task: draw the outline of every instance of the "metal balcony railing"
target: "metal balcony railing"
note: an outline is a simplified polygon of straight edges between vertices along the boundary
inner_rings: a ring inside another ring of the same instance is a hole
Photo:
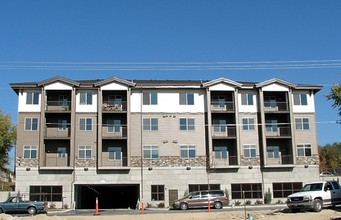
[[[268,101],[264,101],[264,111],[270,112],[273,111],[288,111],[288,103],[286,102],[278,102]]]
[[[48,111],[70,111],[71,109],[71,102],[69,101],[47,101],[45,106],[45,110]]]
[[[125,101],[121,101],[117,102],[113,101],[103,101],[102,106],[102,111],[108,112],[125,111],[127,110],[127,102]]]
[[[120,138],[127,137],[127,127],[125,126],[120,126],[114,125],[104,124],[102,128],[102,137],[111,138],[109,137],[116,138]]]
[[[212,137],[236,137],[236,127],[234,126],[218,125],[212,125]]]
[[[70,127],[63,128],[53,127],[45,127],[45,137],[48,138],[63,138],[70,137],[71,135],[71,131]]]
[[[233,165],[238,165],[237,160],[237,156],[232,156],[228,154],[228,152],[223,153],[222,151],[213,151],[212,166],[215,167],[220,167],[222,168],[227,167]]]
[[[226,101],[224,102],[220,101],[211,101],[211,110],[214,111],[234,111],[234,102],[232,101]]]
[[[70,158],[67,153],[46,153],[45,156],[45,160],[43,165],[46,167],[70,167]]]
[[[289,127],[281,127],[269,126],[267,127],[266,128],[266,136],[269,137],[280,137],[291,136],[291,128]]]

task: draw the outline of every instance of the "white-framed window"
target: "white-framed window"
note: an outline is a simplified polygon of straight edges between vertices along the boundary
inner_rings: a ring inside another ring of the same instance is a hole
[[[158,129],[158,119],[156,118],[143,118],[143,130],[146,131],[157,131]]]
[[[195,122],[194,118],[180,118],[179,120],[180,130],[195,130]]]
[[[194,105],[194,93],[179,93],[179,104],[182,105]]]
[[[58,130],[63,131],[65,131],[67,128],[67,120],[63,119],[59,119],[58,122]]]
[[[88,91],[84,92],[86,91],[82,92],[79,92],[80,96],[80,105],[92,105],[92,97],[93,93]]]
[[[38,129],[38,118],[25,118],[25,130],[28,131],[37,131]]]
[[[108,159],[111,160],[121,160],[122,158],[122,151],[121,147],[108,147],[108,155],[109,153],[108,157],[109,155]]]
[[[157,146],[143,146],[143,158],[146,159],[158,159],[159,157],[159,147]]]
[[[253,105],[253,93],[243,92],[242,94],[241,92],[242,105]]]
[[[244,144],[243,147],[244,153],[244,157],[247,158],[255,158],[256,156],[256,145],[252,144]]]
[[[92,147],[90,146],[79,146],[78,149],[78,158],[81,159],[91,159],[92,155]]]
[[[68,157],[67,152],[67,151],[66,147],[59,147],[57,148],[58,156],[58,157],[63,158],[67,158]]]
[[[143,95],[143,105],[157,105],[158,103],[158,97],[156,92],[144,92]]]
[[[80,118],[79,121],[79,130],[82,131],[92,131],[92,118]]]
[[[309,118],[295,118],[295,124],[296,130],[309,130],[310,128],[309,122]]]
[[[298,94],[294,94],[294,105],[305,105],[309,104],[307,102],[307,95],[309,94],[305,93],[296,93]]]
[[[301,157],[305,157],[312,156],[311,147],[311,145],[309,144],[298,144],[297,147],[297,155]]]
[[[196,147],[193,145],[184,145],[180,146],[180,158],[185,159],[191,159],[196,158]]]
[[[242,122],[243,130],[255,130],[255,119],[250,117],[244,117],[246,118],[242,118]]]
[[[38,105],[39,103],[39,92],[35,92],[37,91],[33,92],[27,92],[26,100],[26,104],[31,105]]]
[[[36,159],[37,157],[37,146],[24,146],[24,154],[23,154],[25,159]]]

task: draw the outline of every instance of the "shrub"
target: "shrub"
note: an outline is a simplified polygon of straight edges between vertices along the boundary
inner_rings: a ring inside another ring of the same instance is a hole
[[[49,203],[49,208],[51,209],[55,209],[56,208],[56,204],[52,202],[53,203]]]
[[[270,190],[270,188],[267,189],[269,190],[265,193],[264,198],[264,203],[267,204],[271,204],[272,198],[272,194]]]
[[[236,202],[235,200],[235,206],[237,206],[241,205],[241,202],[237,200]]]
[[[276,204],[283,204],[283,201],[279,199],[280,200],[277,200]]]
[[[69,205],[67,204],[63,204],[63,208],[66,209],[70,208],[69,207]]]
[[[255,205],[262,205],[263,203],[263,201],[261,200],[256,200]]]
[[[147,208],[153,208],[153,205],[151,203],[147,203],[146,209]]]
[[[164,208],[165,206],[165,204],[163,203],[159,203],[157,207],[160,208]]]
[[[245,205],[251,205],[251,200],[246,200],[245,203]]]

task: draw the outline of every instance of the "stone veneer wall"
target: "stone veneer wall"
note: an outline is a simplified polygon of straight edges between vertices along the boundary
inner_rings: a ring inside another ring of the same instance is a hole
[[[246,158],[243,156],[241,156],[241,161],[240,165],[243,166],[259,166],[260,164],[260,159],[259,157],[253,158]]]
[[[76,159],[75,162],[75,167],[96,167],[96,159],[94,158],[90,158],[92,159]]]
[[[310,157],[296,157],[296,164],[299,165],[319,165],[319,155],[317,154],[315,154]]]
[[[147,166],[166,167],[175,167],[186,166],[199,167],[206,166],[206,157],[201,156],[194,159],[181,159],[180,157],[168,156],[164,157],[162,156],[158,158],[160,159],[143,159],[143,166]],[[141,165],[141,157],[136,156],[138,157],[132,157],[131,160],[131,167],[140,167]]]
[[[17,157],[16,160],[16,167],[38,167],[39,163],[39,158],[31,159],[26,159],[22,157]]]

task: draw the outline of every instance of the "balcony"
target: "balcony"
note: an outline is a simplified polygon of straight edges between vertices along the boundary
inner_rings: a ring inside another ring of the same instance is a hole
[[[234,126],[217,125],[213,125],[212,128],[212,137],[228,138],[231,137],[233,138],[236,137],[236,127]]]
[[[293,163],[292,155],[281,155],[281,152],[279,152],[278,155],[275,155],[271,153],[268,153],[267,158],[267,165],[292,165]]]
[[[234,102],[232,101],[223,101],[225,102],[219,101],[211,101],[211,110],[214,111],[234,111]]]
[[[45,127],[45,138],[69,138],[71,134],[71,129],[69,127],[65,128],[51,127]]]
[[[103,125],[102,130],[102,137],[105,138],[126,138],[127,136],[127,127],[111,125],[109,125],[105,124],[107,125]]]
[[[47,101],[46,103],[45,110],[48,111],[63,111],[61,112],[70,111],[71,109],[71,102],[69,101]]]
[[[286,102],[277,102],[269,101],[265,101],[264,104],[264,111],[267,112],[275,112],[282,111],[286,111],[290,110],[288,108],[288,103]]]
[[[111,152],[102,152],[102,161],[100,167],[103,167],[108,169],[113,168],[127,167],[127,157],[123,157],[122,151],[121,153]]]
[[[225,155],[223,151],[213,151],[212,166],[214,168],[227,168],[232,166],[236,166],[238,165],[237,160],[237,156],[230,156],[227,151],[226,153],[225,151]]]
[[[115,102],[117,103],[113,102],[109,102],[107,101],[102,103],[102,111],[105,112],[119,112],[126,111],[127,109],[127,102],[125,101]]]
[[[291,135],[291,128],[289,127],[278,127],[268,126],[270,127],[266,127],[266,137],[290,137]]]
[[[46,153],[45,156],[45,160],[43,165],[44,167],[59,168],[66,167],[70,167],[70,158],[67,153]]]

